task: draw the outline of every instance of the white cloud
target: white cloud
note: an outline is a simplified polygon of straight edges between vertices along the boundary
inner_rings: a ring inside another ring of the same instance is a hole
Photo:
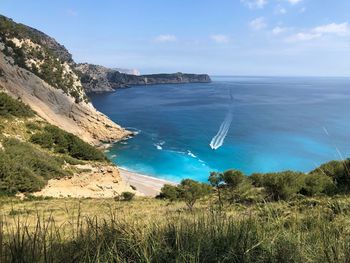
[[[342,23],[338,24],[334,23],[330,23],[332,24],[328,24],[316,27],[313,30],[314,32],[322,34],[335,34],[340,36],[344,36],[349,34],[350,32],[350,28],[348,23]]]
[[[272,32],[274,35],[278,35],[288,30],[288,28],[284,27],[277,26],[273,28]]]
[[[290,36],[287,38],[286,39],[287,42],[292,42],[309,41],[320,37],[323,35],[316,33],[303,33],[301,32]]]
[[[211,35],[210,37],[214,42],[219,43],[227,43],[231,40],[230,39],[227,35],[219,34],[215,34],[217,35]]]
[[[258,17],[260,18],[257,18],[253,20],[249,23],[251,28],[255,30],[259,30],[264,28],[266,27],[266,23],[264,18],[262,17]]]
[[[160,35],[155,38],[155,41],[158,42],[173,42],[177,40],[177,37],[175,35],[165,34],[164,35]]]
[[[262,8],[267,4],[267,0],[241,0],[241,2],[248,6],[251,9]]]
[[[350,35],[350,27],[348,23],[339,23],[341,24],[333,23],[332,23],[324,25],[318,26],[309,30],[304,32],[300,32],[290,36],[285,40],[288,42],[309,41],[318,38],[329,35],[344,36]]]
[[[287,0],[290,4],[295,5],[303,1],[304,0]]]

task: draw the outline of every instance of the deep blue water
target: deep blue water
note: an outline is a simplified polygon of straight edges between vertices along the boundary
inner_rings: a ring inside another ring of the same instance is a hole
[[[350,157],[350,78],[288,78],[266,77],[214,77],[211,84],[189,84],[142,86],[119,90],[114,93],[94,95],[92,101],[95,107],[123,126],[139,131],[138,135],[128,141],[115,144],[108,154],[115,163],[127,169],[167,179],[178,181],[184,178],[192,178],[197,180],[206,181],[210,171],[221,171],[232,168],[241,170],[248,174],[255,172],[268,172],[290,169],[302,171],[308,171],[329,160]],[[221,131],[215,143],[218,145],[227,131],[223,145],[214,151],[209,145],[213,138],[218,132],[221,125]]]

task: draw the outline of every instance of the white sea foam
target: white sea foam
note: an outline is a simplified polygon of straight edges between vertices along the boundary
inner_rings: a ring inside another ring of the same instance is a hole
[[[133,127],[125,127],[125,129],[126,129],[133,132],[135,134],[133,135],[137,135],[142,132],[140,131],[142,130]]]
[[[188,155],[194,158],[197,158],[197,156],[192,153],[192,152],[188,150],[187,153]]]

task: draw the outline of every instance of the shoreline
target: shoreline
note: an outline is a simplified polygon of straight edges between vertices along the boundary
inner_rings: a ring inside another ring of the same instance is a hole
[[[146,196],[149,196],[154,197],[160,193],[160,189],[162,188],[164,184],[168,184],[177,185],[177,183],[155,177],[150,176],[131,171],[124,168],[118,167],[118,168],[120,175],[125,183],[127,183],[132,186],[136,187],[136,191],[137,191]]]

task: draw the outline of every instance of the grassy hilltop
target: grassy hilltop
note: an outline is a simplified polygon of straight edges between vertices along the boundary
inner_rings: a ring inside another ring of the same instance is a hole
[[[81,200],[67,199],[34,200],[20,201],[13,199],[2,199],[0,204],[3,215],[0,226],[1,255],[4,262],[349,262],[349,244],[350,200],[347,196],[333,197],[301,198],[287,202],[283,201],[245,205],[237,203],[226,205],[219,211],[211,198],[202,199],[191,212],[182,202],[172,202],[146,198],[142,198],[129,202],[115,201],[111,199],[85,199]]]

